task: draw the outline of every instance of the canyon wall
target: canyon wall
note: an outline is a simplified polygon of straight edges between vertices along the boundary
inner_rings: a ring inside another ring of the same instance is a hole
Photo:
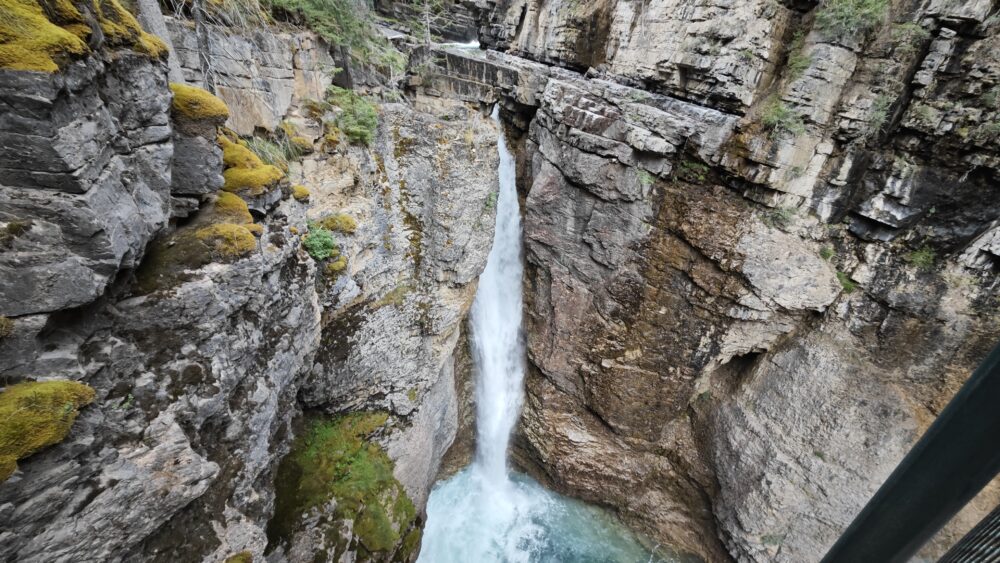
[[[764,2],[725,7],[696,2],[497,2],[483,13],[482,42],[507,54],[451,50],[429,56],[430,67],[410,82],[414,89],[472,100],[499,101],[523,147],[519,181],[524,197],[527,280],[528,396],[514,452],[517,463],[561,491],[609,506],[651,536],[715,561],[817,561],[1000,337],[997,237],[1000,122],[999,19],[990,4],[890,5],[871,29],[839,30],[820,6]],[[938,555],[997,502],[1000,488],[995,482],[923,551],[923,559]]]
[[[424,106],[383,103],[370,147],[330,138],[336,107],[319,116],[302,108],[324,98],[335,62],[327,45],[308,32],[263,33],[211,27],[214,82],[229,114],[200,115],[215,107],[168,88],[164,59],[121,46],[95,44],[53,73],[0,69],[0,167],[0,315],[0,371],[6,384],[69,380],[84,383],[96,392],[61,442],[17,461],[17,470],[0,484],[0,551],[17,561],[218,561],[237,556],[263,560],[276,498],[275,474],[301,428],[300,415],[329,416],[347,412],[378,412],[386,418],[367,446],[387,453],[395,479],[419,513],[458,423],[453,366],[456,344],[492,239],[497,174],[496,125],[475,106],[439,100]],[[215,139],[222,123],[237,133],[294,130],[305,155],[289,164],[282,180],[230,191],[237,143]],[[306,513],[268,557],[274,561],[302,559],[293,549],[317,534],[338,545],[330,561],[364,552],[368,558],[413,560],[416,546],[397,541],[374,551],[345,518],[320,520]],[[178,19],[169,25],[188,82],[204,85],[194,26]],[[303,246],[306,233],[331,217],[338,218],[337,259],[313,259]],[[310,561],[325,546],[308,543]]]

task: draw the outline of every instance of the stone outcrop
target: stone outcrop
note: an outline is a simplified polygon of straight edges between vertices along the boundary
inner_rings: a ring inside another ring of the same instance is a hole
[[[124,52],[107,61],[94,57],[72,63],[65,71],[53,74],[0,70],[0,97],[5,108],[0,121],[0,218],[7,236],[3,237],[0,269],[5,283],[0,284],[0,310],[8,317],[47,313],[87,304],[101,295],[119,270],[137,267],[147,243],[167,222],[170,206],[170,161],[172,150],[169,120],[170,97],[160,63],[141,55]]]

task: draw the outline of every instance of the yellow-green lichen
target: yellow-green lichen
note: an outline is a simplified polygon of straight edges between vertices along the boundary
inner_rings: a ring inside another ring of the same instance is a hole
[[[355,219],[345,213],[338,212],[325,217],[319,221],[319,225],[326,229],[336,232],[347,234],[353,234],[357,228],[357,223]]]
[[[289,137],[289,141],[299,150],[304,153],[309,153],[313,151],[313,145],[311,141],[307,138],[303,136],[296,135]]]
[[[233,555],[227,558],[224,563],[253,563],[253,558],[251,551],[244,551]]]
[[[352,529],[362,549],[369,554],[381,553],[389,557],[397,545],[405,543],[416,517],[416,510],[403,488],[393,475],[393,463],[379,446],[370,437],[387,422],[387,413],[352,413],[332,418],[320,417],[308,421],[305,430],[293,443],[291,452],[281,461],[276,482],[278,487],[275,514],[268,527],[268,538],[276,544],[286,541],[294,532],[301,519],[311,508],[324,505],[331,499],[336,499],[334,519],[353,521]],[[338,559],[346,548],[343,543],[335,542],[333,559]]]
[[[66,1],[58,3],[61,9],[55,11],[55,15],[51,21],[41,4],[33,0],[0,0],[0,67],[13,70],[56,72],[60,63],[74,55],[81,55],[89,51],[86,42],[80,37],[64,27],[68,25],[85,25],[82,16],[74,6]]]
[[[165,237],[159,238],[151,245],[137,272],[136,292],[140,294],[149,293],[172,286],[187,279],[190,271],[214,262],[232,262],[245,256],[256,248],[256,239],[263,231],[262,225],[255,224],[246,204],[238,195],[220,191],[214,204],[202,210],[191,222]]]
[[[96,394],[90,386],[74,381],[56,380],[40,382],[26,382],[8,386],[0,395],[0,482],[5,480],[17,469],[17,460],[22,459],[44,448],[61,442],[69,432],[80,408],[92,402]]]
[[[244,226],[230,223],[220,223],[201,228],[194,233],[195,238],[208,245],[217,255],[227,258],[235,258],[244,256],[256,249],[256,240],[251,231]]]
[[[245,192],[251,195],[260,195],[266,192],[268,188],[277,183],[284,175],[281,170],[272,165],[264,164],[258,156],[245,146],[231,140],[225,136],[219,136],[219,143],[223,150],[223,160],[226,167],[223,173],[225,181],[223,189],[230,192]]]
[[[55,72],[67,61],[90,52],[87,41],[94,32],[76,5],[70,0],[0,0],[0,68],[30,71]],[[98,0],[92,3],[87,2],[88,9],[95,14],[106,45],[113,47],[125,47],[159,58],[167,52],[166,46],[159,38],[144,32],[134,17],[115,0]]]
[[[5,316],[0,315],[0,339],[7,338],[13,334],[15,324],[13,320]]]
[[[116,47],[130,47],[155,58],[159,58],[166,54],[168,50],[164,42],[159,38],[144,31],[134,16],[130,13],[115,0],[98,0],[94,4],[100,26],[107,44]]]
[[[346,257],[342,254],[337,257],[337,259],[327,264],[326,268],[327,276],[334,279],[337,277],[346,269],[347,263]]]
[[[225,103],[220,99],[204,89],[188,85],[170,82],[169,87],[173,93],[172,110],[175,115],[194,120],[208,120],[225,121],[229,116],[229,110]]]
[[[299,185],[295,185],[291,187],[291,192],[294,199],[298,201],[307,201],[310,196],[310,191],[305,186]]]

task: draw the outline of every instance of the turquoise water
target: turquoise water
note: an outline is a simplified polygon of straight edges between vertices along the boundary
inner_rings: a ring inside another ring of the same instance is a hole
[[[547,490],[528,476],[514,473],[503,487],[495,488],[473,466],[434,486],[427,507],[427,522],[418,563],[526,563],[530,562],[603,563],[678,563],[689,560],[662,548],[647,549],[634,534],[604,510]]]

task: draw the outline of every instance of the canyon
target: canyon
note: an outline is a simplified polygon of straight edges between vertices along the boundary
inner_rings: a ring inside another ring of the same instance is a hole
[[[707,561],[818,561],[1000,337],[1000,8],[987,1],[883,2],[876,18],[849,29],[831,15],[837,3],[790,2],[458,0],[435,16],[433,32],[442,41],[480,40],[481,48],[423,44],[408,22],[413,6],[381,0],[374,7],[402,67],[362,60],[291,17],[260,26],[198,21],[182,9],[143,29],[115,0],[27,1],[0,8],[62,39],[47,62],[19,55],[17,40],[0,36],[0,368],[6,391],[53,380],[84,383],[94,395],[62,411],[63,438],[14,456],[0,491],[0,552],[10,561],[415,561],[431,485],[470,463],[477,438],[468,316],[493,242],[499,185],[497,139],[504,134],[511,148],[523,222],[525,399],[511,442],[512,464],[553,490],[603,507],[651,541]],[[995,480],[924,548],[918,558],[933,561],[1000,501],[1000,481]],[[261,139],[299,145],[294,158],[272,164],[251,155]],[[344,118],[362,114],[374,102],[377,123],[366,140]],[[338,471],[371,477],[333,488],[310,472]],[[188,93],[177,81],[214,92]]]

